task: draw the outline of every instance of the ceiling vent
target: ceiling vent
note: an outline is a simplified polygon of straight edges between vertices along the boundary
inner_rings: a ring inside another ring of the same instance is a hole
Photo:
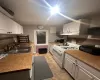
[[[11,18],[15,17],[14,16],[14,12],[7,8],[3,6],[0,6],[0,12]]]

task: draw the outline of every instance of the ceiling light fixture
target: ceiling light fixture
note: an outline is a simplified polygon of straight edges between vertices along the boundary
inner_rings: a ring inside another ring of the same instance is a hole
[[[50,10],[51,14],[52,15],[59,13],[60,11],[59,7],[57,5],[53,7],[51,7],[51,12]]]

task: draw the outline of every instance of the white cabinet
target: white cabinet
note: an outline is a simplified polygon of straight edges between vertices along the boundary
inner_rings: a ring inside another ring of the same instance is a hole
[[[100,80],[99,78],[95,78],[92,80]]]
[[[83,19],[79,19],[81,20],[77,20],[77,22],[71,22],[67,24],[64,24],[63,29],[63,35],[74,35],[87,34],[87,31],[89,27],[89,20]]]
[[[67,58],[68,59],[65,58],[64,68],[69,72],[72,77],[74,77],[75,67],[75,63],[71,61],[71,60]]]
[[[86,72],[86,70],[79,66],[77,66],[76,69],[77,70],[79,71],[76,73],[76,78],[74,79],[79,80],[93,80],[93,78],[90,74]]]
[[[8,27],[7,18],[6,16],[1,13],[0,14],[0,34],[3,33],[4,33],[4,34],[8,32],[7,27]]]
[[[23,32],[23,27],[11,19],[4,15],[5,14],[0,13],[0,34],[22,34]],[[19,26],[20,26],[20,27],[19,28]]]
[[[23,27],[19,24],[17,24],[18,28],[18,34],[23,34]]]
[[[8,24],[9,22],[8,27],[9,27],[8,32],[10,32],[10,34],[17,34],[18,32],[18,28],[17,23],[10,19],[8,19]]]
[[[72,77],[76,80],[100,80],[100,75],[99,77],[100,73],[100,72],[99,72],[86,64],[81,61],[80,61],[73,57],[67,54],[65,54],[64,67]]]
[[[8,23],[9,29],[8,30],[10,31],[7,31],[11,33],[9,34],[23,34],[23,27],[16,22],[8,18],[9,20],[8,21],[9,25]]]

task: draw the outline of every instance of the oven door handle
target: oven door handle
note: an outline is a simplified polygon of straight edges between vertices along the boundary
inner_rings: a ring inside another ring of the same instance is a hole
[[[59,49],[59,52],[54,49],[53,50],[60,56],[61,56],[63,55],[58,53],[62,53]]]

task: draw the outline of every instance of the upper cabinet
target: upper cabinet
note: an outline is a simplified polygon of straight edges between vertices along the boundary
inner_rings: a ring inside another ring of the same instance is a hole
[[[7,33],[8,31],[7,27],[8,27],[7,17],[1,13],[0,14],[0,33]]]
[[[4,15],[5,14],[0,13],[0,34],[23,34],[23,27],[11,19]]]
[[[23,34],[23,27],[19,24],[17,24],[18,28],[18,34]]]
[[[90,21],[85,19],[81,19],[74,22],[71,22],[67,24],[64,24],[63,29],[63,34],[61,35],[74,35],[87,34],[87,31],[90,25],[89,22]]]

